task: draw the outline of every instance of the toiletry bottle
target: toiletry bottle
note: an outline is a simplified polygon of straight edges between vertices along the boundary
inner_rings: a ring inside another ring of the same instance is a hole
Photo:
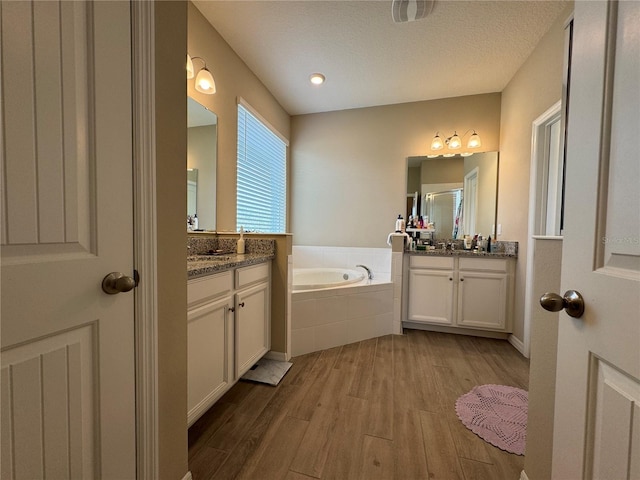
[[[489,253],[492,251],[492,246],[491,244],[492,240],[490,235],[487,240],[487,246],[486,250],[488,254]]]
[[[396,233],[400,233],[404,231],[404,220],[401,214],[399,214],[397,220],[396,218],[395,231]]]
[[[244,254],[245,252],[245,240],[243,236],[244,232],[242,225],[240,228],[240,237],[237,242],[237,253],[240,254]]]
[[[197,212],[193,217],[193,230],[198,230],[198,221]]]

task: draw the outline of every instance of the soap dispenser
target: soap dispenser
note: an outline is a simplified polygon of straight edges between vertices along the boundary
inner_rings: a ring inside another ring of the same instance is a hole
[[[245,252],[245,240],[243,236],[244,232],[242,225],[240,228],[240,237],[237,242],[237,253],[240,254],[244,254]]]

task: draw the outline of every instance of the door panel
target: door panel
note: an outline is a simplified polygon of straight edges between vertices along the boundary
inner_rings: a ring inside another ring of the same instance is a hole
[[[91,252],[90,232],[93,191],[90,173],[95,171],[95,156],[90,155],[90,135],[87,117],[90,113],[89,79],[94,73],[88,62],[88,37],[91,31],[86,4],[81,2],[2,2],[3,92],[6,160],[3,185],[6,201],[2,225],[3,261],[27,261],[35,255],[57,255],[70,252]]]
[[[638,423],[630,414],[638,408],[638,395],[625,394],[620,378],[630,380],[623,385],[637,385],[640,378],[640,214],[640,174],[638,142],[627,140],[636,137],[640,127],[640,98],[638,88],[640,82],[640,38],[637,27],[640,23],[640,2],[597,2],[575,3],[571,91],[567,140],[567,173],[561,293],[571,289],[579,291],[584,297],[585,311],[581,318],[573,318],[564,313],[560,314],[554,431],[553,478],[630,478],[640,459],[637,445],[628,440],[639,436]]]
[[[634,459],[637,469],[637,462],[640,458],[640,445],[632,443],[632,435],[638,436],[638,418],[633,419],[640,411],[640,383],[597,358],[593,358],[593,381],[595,385],[590,402],[593,411],[589,413],[594,422],[591,429],[592,435],[588,442],[592,449],[588,456],[593,456],[593,470],[590,476],[594,478],[638,478],[636,470],[636,475],[627,476],[629,466],[629,459]]]
[[[130,3],[126,2],[1,2],[0,21],[2,28],[2,141],[4,148],[2,160],[2,284],[1,364],[2,368],[2,478],[135,478],[135,414],[133,292],[109,296],[101,290],[102,277],[114,270],[131,275],[133,266]]]

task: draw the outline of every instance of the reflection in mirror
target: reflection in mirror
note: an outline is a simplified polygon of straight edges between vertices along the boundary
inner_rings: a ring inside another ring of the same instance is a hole
[[[424,156],[408,157],[407,194],[407,219],[412,215],[422,216],[425,222],[433,222],[435,227],[434,238],[442,239],[461,238],[465,235],[481,234],[485,236],[493,236],[496,222],[498,165],[498,152],[484,152],[465,157],[460,156],[431,158]],[[413,202],[416,195],[419,201]]]
[[[212,112],[192,99],[188,97],[187,142],[187,216],[197,216],[198,220],[197,230],[216,230],[216,176],[217,154],[217,116]]]
[[[198,174],[198,170],[194,168],[187,168],[187,215],[193,218],[197,213],[197,190]]]

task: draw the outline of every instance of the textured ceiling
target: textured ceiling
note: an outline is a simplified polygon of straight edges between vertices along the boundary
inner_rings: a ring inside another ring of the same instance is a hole
[[[293,115],[503,91],[509,81],[568,3],[560,0],[534,1],[437,1],[430,15],[419,21],[397,24],[391,20],[391,0],[325,1],[312,0],[294,1],[263,0],[255,1],[210,1],[194,0],[194,4],[272,93],[288,113]],[[311,85],[308,79],[313,72],[322,72],[328,79],[321,87]]]

